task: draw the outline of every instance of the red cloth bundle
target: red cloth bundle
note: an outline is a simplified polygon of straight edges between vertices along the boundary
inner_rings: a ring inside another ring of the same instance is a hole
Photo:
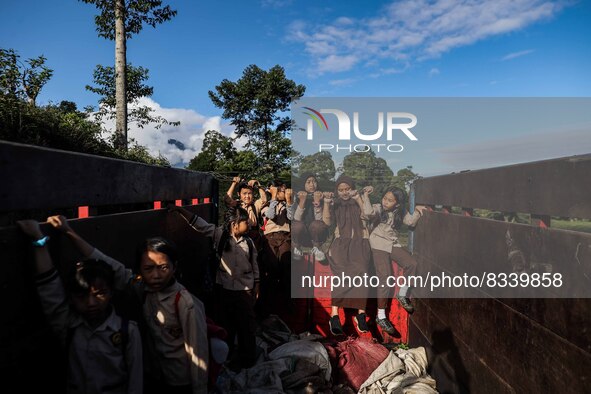
[[[335,346],[325,346],[332,361],[337,356],[338,362],[335,369],[339,371],[333,375],[336,376],[339,383],[344,383],[357,391],[370,375],[388,356],[389,350],[374,340],[366,338],[350,338],[339,343]]]

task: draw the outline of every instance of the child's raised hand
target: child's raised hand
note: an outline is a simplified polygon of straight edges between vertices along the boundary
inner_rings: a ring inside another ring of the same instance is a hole
[[[315,191],[313,194],[313,203],[316,205],[318,205],[320,202],[323,196],[323,193],[320,191]]]
[[[334,193],[332,192],[323,192],[323,197],[325,202],[331,202],[334,196]]]
[[[414,209],[419,211],[422,216],[426,210],[427,212],[428,208],[426,206],[422,205],[416,205]]]
[[[232,182],[237,184],[241,182],[241,177],[237,176],[232,178]]]
[[[273,200],[277,199],[276,198],[278,190],[276,186],[270,186],[269,189],[269,191],[271,195],[271,199]]]
[[[55,228],[63,232],[67,232],[72,230],[71,229],[65,217],[61,215],[54,215],[56,216],[51,216],[47,218],[47,222]]]
[[[285,191],[285,197],[287,202],[290,203],[292,202],[293,190],[291,188],[287,188]]]
[[[39,239],[43,237],[43,233],[42,233],[38,222],[34,220],[21,220],[16,222],[17,226],[28,236],[33,239]]]
[[[303,191],[299,191],[297,194],[299,201],[305,201],[307,197],[307,192]]]
[[[260,185],[258,181],[254,179],[248,181],[248,185],[254,189],[260,187]]]
[[[374,189],[373,186],[369,185],[364,187],[362,192],[366,195],[368,195],[372,193]]]
[[[359,194],[357,190],[350,190],[349,193],[350,197],[354,199],[358,199],[360,197]]]

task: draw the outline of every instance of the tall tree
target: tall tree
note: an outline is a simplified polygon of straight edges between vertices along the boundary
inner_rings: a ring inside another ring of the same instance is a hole
[[[135,122],[141,129],[148,124],[154,124],[157,129],[167,124],[175,126],[179,126],[180,122],[172,122],[160,116],[153,114],[154,110],[150,107],[145,105],[139,106],[139,99],[143,97],[150,97],[153,93],[153,87],[149,86],[144,83],[149,77],[149,70],[140,66],[138,68],[128,63],[126,75],[127,79],[126,88],[126,102],[132,106],[127,113],[127,119],[128,123]],[[95,86],[86,85],[86,89],[102,96],[99,100],[99,110],[95,113],[95,117],[99,122],[105,118],[110,119],[116,118],[116,73],[114,68],[97,65],[93,75]],[[115,133],[115,138],[122,136],[118,133]],[[114,146],[121,146],[118,142]]]
[[[140,32],[146,24],[153,27],[171,19],[177,14],[177,10],[173,10],[168,6],[162,6],[162,1],[158,0],[79,0],[85,3],[94,5],[101,12],[94,17],[99,36],[115,41],[115,52],[116,106],[116,132],[123,137],[118,139],[125,149],[127,145],[127,100],[126,83],[127,79],[126,72],[127,61],[126,57],[127,39]]]
[[[291,142],[288,138],[293,127],[291,118],[286,114],[292,101],[300,98],[305,93],[305,86],[297,84],[293,81],[286,78],[284,69],[277,65],[266,71],[255,65],[250,65],[245,69],[241,78],[235,82],[224,79],[213,91],[209,91],[209,97],[216,106],[224,110],[222,117],[231,120],[231,124],[236,128],[236,134],[237,138],[245,136],[247,140],[246,147],[254,152],[262,161],[261,174],[273,179],[289,167],[292,154]]]

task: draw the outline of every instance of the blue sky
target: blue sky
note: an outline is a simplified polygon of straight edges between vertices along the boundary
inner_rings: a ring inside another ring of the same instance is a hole
[[[177,17],[155,29],[147,28],[128,42],[128,62],[150,68],[150,83],[156,91],[149,103],[170,120],[181,120],[182,126],[176,129],[130,131],[134,137],[153,151],[163,153],[174,162],[187,161],[199,151],[205,130],[215,128],[229,135],[232,131],[206,94],[225,78],[236,81],[249,63],[266,69],[278,63],[284,67],[289,78],[307,86],[306,96],[316,97],[591,97],[591,1],[504,0],[494,1],[298,1],[294,0],[214,1],[164,1],[179,11]],[[3,0],[0,4],[0,47],[16,49],[23,59],[44,54],[55,74],[39,97],[39,102],[70,100],[82,107],[97,104],[97,96],[85,91],[84,86],[91,83],[93,69],[97,64],[110,65],[114,63],[114,44],[97,36],[94,24],[95,7],[73,0]],[[535,159],[590,152],[591,147],[583,138],[576,151],[542,151]],[[169,137],[184,142],[188,149],[183,153],[167,143]],[[445,172],[449,167],[434,164],[423,168],[424,173]],[[482,141],[496,141],[510,136],[482,134]],[[458,141],[449,141],[450,148],[458,149]],[[462,164],[476,169],[479,162]],[[507,164],[512,161],[500,158],[497,164]]]

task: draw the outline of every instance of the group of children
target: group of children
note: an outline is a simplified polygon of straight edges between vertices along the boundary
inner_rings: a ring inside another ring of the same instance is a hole
[[[169,211],[180,215],[194,231],[212,239],[219,264],[215,273],[218,295],[218,322],[224,329],[217,339],[208,334],[213,324],[206,318],[203,304],[175,279],[178,262],[177,251],[172,243],[161,237],[147,239],[141,247],[133,271],[95,248],[74,231],[63,216],[52,216],[46,221],[71,240],[84,258],[61,277],[54,266],[47,248],[47,239],[36,221],[26,220],[17,224],[31,240],[35,264],[36,283],[44,311],[52,327],[58,335],[68,357],[68,393],[206,393],[212,386],[212,366],[224,361],[230,351],[238,368],[249,368],[256,360],[256,319],[285,308],[290,298],[290,263],[301,259],[306,247],[318,261],[328,261],[334,274],[361,275],[368,272],[372,255],[376,274],[384,277],[392,274],[391,260],[395,260],[408,273],[414,273],[416,262],[398,243],[397,231],[402,223],[415,225],[425,208],[417,206],[413,216],[405,211],[404,191],[395,188],[387,189],[380,204],[370,205],[369,194],[374,190],[370,185],[358,192],[352,179],[342,174],[336,182],[336,193],[319,191],[317,177],[306,173],[303,186],[294,199],[292,190],[279,180],[264,188],[255,180],[245,182],[236,176],[224,199],[227,206],[224,223],[217,227],[182,207],[171,207]],[[366,312],[367,288],[335,288],[332,295],[332,309],[329,323],[332,334],[344,334],[338,314],[338,308],[353,308],[358,310],[355,320],[358,331],[368,332]],[[385,313],[390,294],[388,288],[379,288],[378,293],[378,314],[375,320],[385,332],[396,332]],[[118,315],[111,301],[116,290],[125,294],[127,315]],[[402,288],[397,298],[410,314],[413,308],[406,296],[407,288]],[[334,238],[327,252],[322,250],[334,221]],[[254,199],[254,190],[259,192],[259,199]],[[239,347],[234,349],[236,336]],[[240,199],[232,198],[235,191]]]
[[[18,222],[19,227],[30,238],[33,249],[36,283],[43,310],[53,330],[60,338],[68,360],[67,393],[208,393],[208,379],[209,347],[206,321],[203,304],[176,281],[174,274],[177,267],[177,253],[173,245],[163,238],[147,239],[139,251],[136,267],[140,277],[134,276],[131,270],[91,245],[74,231],[63,216],[52,216],[46,221],[71,240],[84,259],[71,266],[62,278],[57,272],[47,248],[48,237],[44,235],[36,221],[28,220]],[[132,311],[133,320],[128,316],[118,316],[111,301],[116,290],[129,295],[128,309]]]
[[[417,205],[412,216],[405,208],[406,203],[404,191],[393,186],[386,189],[380,203],[372,205],[369,196],[373,191],[373,186],[366,186],[360,192],[356,190],[354,179],[342,174],[336,181],[336,194],[324,193],[323,197],[326,212],[335,222],[334,238],[328,252],[328,258],[333,276],[361,277],[370,270],[370,265],[373,260],[375,275],[379,278],[382,285],[377,287],[377,310],[376,322],[382,330],[392,335],[397,332],[385,313],[391,296],[392,288],[383,285],[392,274],[392,260],[404,269],[405,275],[413,275],[416,270],[417,262],[407,250],[403,248],[398,239],[398,232],[403,224],[414,227],[427,207]],[[331,314],[329,325],[331,331],[335,336],[344,334],[338,311],[340,307],[357,309],[357,315],[353,318],[359,332],[369,332],[365,310],[369,291],[369,287],[341,286],[333,289]],[[408,313],[413,313],[414,309],[408,297],[409,286],[402,286],[396,299]],[[333,209],[326,209],[327,204]]]
[[[290,274],[290,262],[300,260],[307,249],[317,261],[328,261],[333,275],[362,276],[370,271],[372,260],[376,274],[384,284],[387,277],[392,275],[392,260],[402,267],[406,275],[413,275],[416,270],[416,260],[403,248],[398,239],[398,232],[403,224],[415,226],[426,207],[418,205],[412,215],[406,211],[405,191],[395,187],[387,188],[380,203],[372,205],[369,197],[374,187],[366,186],[358,193],[353,178],[343,174],[337,179],[335,192],[323,192],[318,189],[318,178],[313,174],[302,174],[302,185],[296,195],[280,181],[274,181],[266,190],[255,180],[246,182],[238,177],[234,178],[225,198],[226,205],[243,208],[248,214],[246,234],[253,240],[259,255],[252,263],[258,266],[261,296],[257,303],[257,314],[264,316],[289,304]],[[360,333],[369,331],[365,312],[369,289],[362,287],[342,287],[333,288],[331,313],[329,324],[331,332],[336,336],[344,333],[339,317],[339,308],[354,308],[359,313],[353,318]],[[378,307],[376,322],[383,331],[393,335],[397,332],[385,314],[393,290],[386,286],[377,288]],[[409,287],[402,286],[396,299],[409,314],[415,310],[407,296]],[[334,225],[333,239],[327,253],[322,249]],[[233,195],[236,190],[239,196],[239,200],[234,200]],[[254,199],[255,189],[259,192],[259,199]],[[273,306],[273,301],[279,301],[279,306]]]

